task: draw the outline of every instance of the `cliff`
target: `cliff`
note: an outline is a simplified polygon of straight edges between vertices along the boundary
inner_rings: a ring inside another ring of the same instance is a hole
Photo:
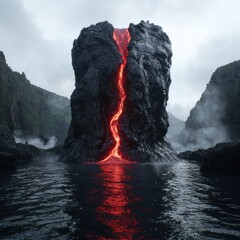
[[[184,146],[192,146],[205,148],[213,146],[219,142],[232,141],[240,139],[240,64],[240,60],[221,67],[216,70],[213,74],[210,81],[200,99],[192,110],[185,124],[185,127],[178,138],[178,141]]]
[[[166,106],[168,98],[168,92],[171,81],[170,74],[171,59],[172,55],[171,47],[171,43],[167,35],[163,32],[161,27],[143,21],[137,25],[131,24],[126,32],[130,34],[130,41],[127,48],[127,55],[126,66],[123,71],[124,83],[123,85],[126,96],[121,115],[117,124],[117,131],[121,143],[118,150],[124,158],[132,161],[145,162],[156,159],[165,159],[170,160],[175,155],[169,144],[165,141],[168,125],[168,116],[166,110]],[[114,147],[115,143],[110,127],[110,120],[115,112],[120,101],[117,84],[117,79],[119,67],[123,62],[123,57],[120,53],[116,42],[113,37],[116,33],[112,25],[107,22],[102,22],[83,29],[78,37],[74,42],[72,52],[72,62],[76,80],[76,87],[71,97],[71,103],[72,119],[67,139],[66,139],[62,159],[66,161],[91,162],[97,162],[108,156],[109,152]]]
[[[59,142],[62,143],[65,139],[70,121],[70,104],[68,99],[33,85],[27,79],[24,73],[13,72],[7,64],[3,52],[0,52],[0,124],[1,124],[7,127],[12,131],[17,130],[22,130],[27,135],[37,137],[41,135],[47,136],[56,136]]]

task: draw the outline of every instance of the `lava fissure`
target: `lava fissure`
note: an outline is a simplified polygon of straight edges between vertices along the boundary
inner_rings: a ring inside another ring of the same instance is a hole
[[[123,61],[119,67],[117,77],[117,84],[120,100],[118,104],[116,112],[112,117],[110,121],[110,129],[113,137],[115,141],[115,145],[106,158],[100,161],[101,163],[103,162],[107,162],[111,161],[112,162],[120,163],[129,162],[123,158],[121,152],[120,153],[121,139],[119,133],[119,128],[118,122],[119,124],[119,119],[123,111],[125,99],[126,99],[126,94],[123,86],[126,79],[126,77],[124,74],[124,70],[127,62],[128,52],[128,48],[127,48],[130,41],[130,35],[128,29],[114,29],[113,35],[113,39],[115,40],[118,50],[121,54],[122,58]]]

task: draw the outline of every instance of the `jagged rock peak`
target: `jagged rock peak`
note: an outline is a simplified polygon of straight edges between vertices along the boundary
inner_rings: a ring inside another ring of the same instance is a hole
[[[235,61],[224,66],[217,68],[211,77],[210,81],[207,86],[200,99],[190,113],[185,125],[185,128],[180,135],[179,142],[185,146],[192,144],[196,148],[206,148],[214,146],[216,143],[240,139],[240,106],[239,102],[240,96],[240,61]]]
[[[166,33],[163,32],[161,27],[143,21],[136,25],[130,24],[128,29],[131,38],[128,48],[128,53],[127,62],[123,73],[125,77],[124,87],[126,95],[126,99],[124,103],[124,108],[118,123],[118,129],[121,140],[121,144],[120,149],[123,155],[130,160],[144,162],[154,159],[159,159],[168,158],[174,154],[165,139],[168,126],[168,116],[166,110],[169,88],[171,81],[170,72],[172,52],[171,47],[171,43]],[[74,42],[72,52],[72,63],[75,74],[76,83],[76,87],[71,96],[71,101],[72,121],[64,147],[65,149],[62,158],[66,161],[77,161],[81,162],[90,161],[98,161],[104,158],[115,144],[109,127],[109,123],[111,118],[115,112],[119,101],[119,96],[117,84],[117,75],[120,64],[123,62],[121,55],[113,38],[114,27],[109,22],[102,22],[83,29],[78,37]]]
[[[0,52],[0,64],[5,63],[6,65],[6,61],[4,53],[1,51]]]
[[[163,30],[161,26],[156,25],[152,23],[149,23],[149,21],[146,21],[146,22],[142,20],[139,24],[136,25],[132,23],[129,26],[130,32],[132,28],[132,31],[138,31],[144,34],[145,37],[142,38],[145,40],[149,38],[149,36],[147,33],[151,32],[154,35],[158,37],[158,38],[164,40],[167,44],[168,42],[168,46],[171,50],[171,42],[168,36]],[[172,55],[172,53],[170,50],[169,54]],[[134,34],[134,32],[131,32],[131,34]]]
[[[16,130],[20,130],[27,136],[35,136],[37,137],[42,134],[49,137],[54,135],[58,138],[60,143],[64,143],[70,120],[70,111],[69,100],[31,84],[29,80],[26,77],[24,73],[14,72],[7,64],[3,52],[0,51],[0,125],[3,125],[9,128],[12,132]]]

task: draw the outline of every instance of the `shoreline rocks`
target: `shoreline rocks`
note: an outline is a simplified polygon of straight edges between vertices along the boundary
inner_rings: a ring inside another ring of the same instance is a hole
[[[188,151],[178,154],[178,157],[183,159],[195,161],[199,161],[201,164],[201,168],[199,169],[203,172],[209,173],[228,174],[240,175],[240,143],[239,141],[237,142],[219,143],[214,147],[207,149],[201,149],[194,151]]]

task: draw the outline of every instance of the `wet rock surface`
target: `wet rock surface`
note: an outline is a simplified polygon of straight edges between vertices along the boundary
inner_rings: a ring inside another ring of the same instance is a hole
[[[215,147],[207,149],[200,149],[196,151],[188,151],[178,154],[178,157],[184,159],[196,161],[199,161],[201,164],[201,171],[204,172],[214,173],[229,174],[235,174],[240,175],[240,142],[230,142],[228,143],[220,143],[215,146]]]
[[[174,158],[175,154],[170,145],[165,141],[165,137],[168,126],[168,116],[166,110],[166,105],[168,98],[168,92],[171,81],[170,74],[171,58],[172,54],[171,47],[171,43],[167,35],[163,32],[161,27],[143,21],[138,25],[130,24],[129,29],[131,40],[128,47],[128,56],[125,74],[127,75],[125,85],[126,99],[123,112],[119,122],[119,131],[122,142],[120,150],[125,158],[135,161],[144,162],[156,159],[167,159]],[[82,30],[78,38],[74,42],[72,52],[72,62],[76,80],[76,87],[71,97],[71,102],[72,120],[64,147],[64,151],[61,158],[66,161],[75,161],[84,162],[93,161],[97,162],[105,157],[114,145],[114,141],[111,134],[109,126],[109,122],[115,111],[119,98],[116,81],[116,77],[119,65],[122,63],[122,58],[113,39],[113,26],[107,22],[103,22],[91,26]]]

